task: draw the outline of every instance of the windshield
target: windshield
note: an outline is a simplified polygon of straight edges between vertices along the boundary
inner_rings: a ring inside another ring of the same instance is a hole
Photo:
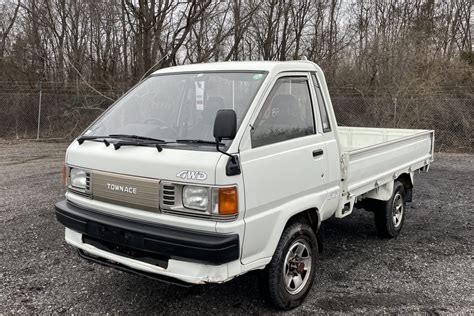
[[[157,75],[150,77],[138,85],[121,99],[83,134],[87,136],[92,136],[118,134],[135,135],[171,141],[191,139],[195,140],[214,141],[213,128],[216,112],[221,109],[232,109],[236,111],[238,128],[267,73],[259,72],[205,72],[203,73],[188,73]]]

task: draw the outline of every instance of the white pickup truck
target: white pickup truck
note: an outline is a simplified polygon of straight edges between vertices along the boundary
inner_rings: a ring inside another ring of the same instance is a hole
[[[64,177],[67,188],[66,199],[56,204],[56,217],[65,227],[65,241],[79,250],[80,256],[92,261],[160,280],[184,285],[226,282],[251,270],[260,270],[273,305],[287,310],[301,304],[312,286],[317,259],[322,248],[321,223],[331,217],[341,218],[351,214],[356,203],[373,212],[377,232],[384,237],[396,237],[401,231],[406,213],[406,202],[411,201],[414,171],[427,170],[433,159],[434,132],[430,130],[338,127],[322,70],[310,61],[260,62],[229,62],[178,66],[159,70],[137,85],[116,102],[68,147],[65,160]]]

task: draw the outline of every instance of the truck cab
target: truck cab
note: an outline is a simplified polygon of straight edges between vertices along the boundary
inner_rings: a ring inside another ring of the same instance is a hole
[[[350,214],[357,203],[364,203],[374,214],[377,230],[383,237],[396,237],[401,230],[405,216],[405,204],[411,197],[414,170],[426,170],[432,160],[434,133],[425,130],[351,129],[338,127],[322,70],[310,61],[261,62],[231,62],[178,66],[159,70],[138,84],[112,105],[67,148],[64,175],[67,190],[65,200],[56,204],[56,217],[65,227],[65,241],[79,250],[80,256],[88,260],[149,277],[182,285],[224,282],[252,270],[261,270],[273,303],[278,307],[288,309],[301,304],[311,287],[315,273],[315,266],[322,244],[319,232],[321,223],[332,216],[344,217]]]

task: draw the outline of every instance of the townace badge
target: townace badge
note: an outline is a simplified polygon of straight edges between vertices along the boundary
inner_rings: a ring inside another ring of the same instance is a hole
[[[107,183],[107,188],[112,191],[117,191],[132,194],[136,195],[137,193],[137,188],[135,187],[120,185]]]

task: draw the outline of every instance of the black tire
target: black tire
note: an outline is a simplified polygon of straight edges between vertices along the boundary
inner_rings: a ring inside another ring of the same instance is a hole
[[[316,236],[313,230],[308,224],[300,222],[295,222],[286,227],[282,235],[271,261],[262,272],[263,289],[267,291],[269,298],[274,306],[280,309],[287,310],[297,307],[302,303],[309,292],[313,283],[316,270],[318,255],[318,244]],[[297,273],[302,281],[297,290],[295,281],[291,280],[288,288],[284,282],[285,280],[293,271],[295,274],[294,278],[298,279]],[[300,261],[295,253],[304,247]],[[291,284],[295,287],[295,293],[290,293]],[[291,265],[286,263],[290,257]],[[307,272],[303,271],[306,266]]]
[[[372,203],[374,215],[375,227],[378,235],[383,238],[393,238],[399,235],[403,227],[406,212],[405,191],[403,184],[399,181],[395,181],[392,196],[388,201],[376,201],[379,203]]]

